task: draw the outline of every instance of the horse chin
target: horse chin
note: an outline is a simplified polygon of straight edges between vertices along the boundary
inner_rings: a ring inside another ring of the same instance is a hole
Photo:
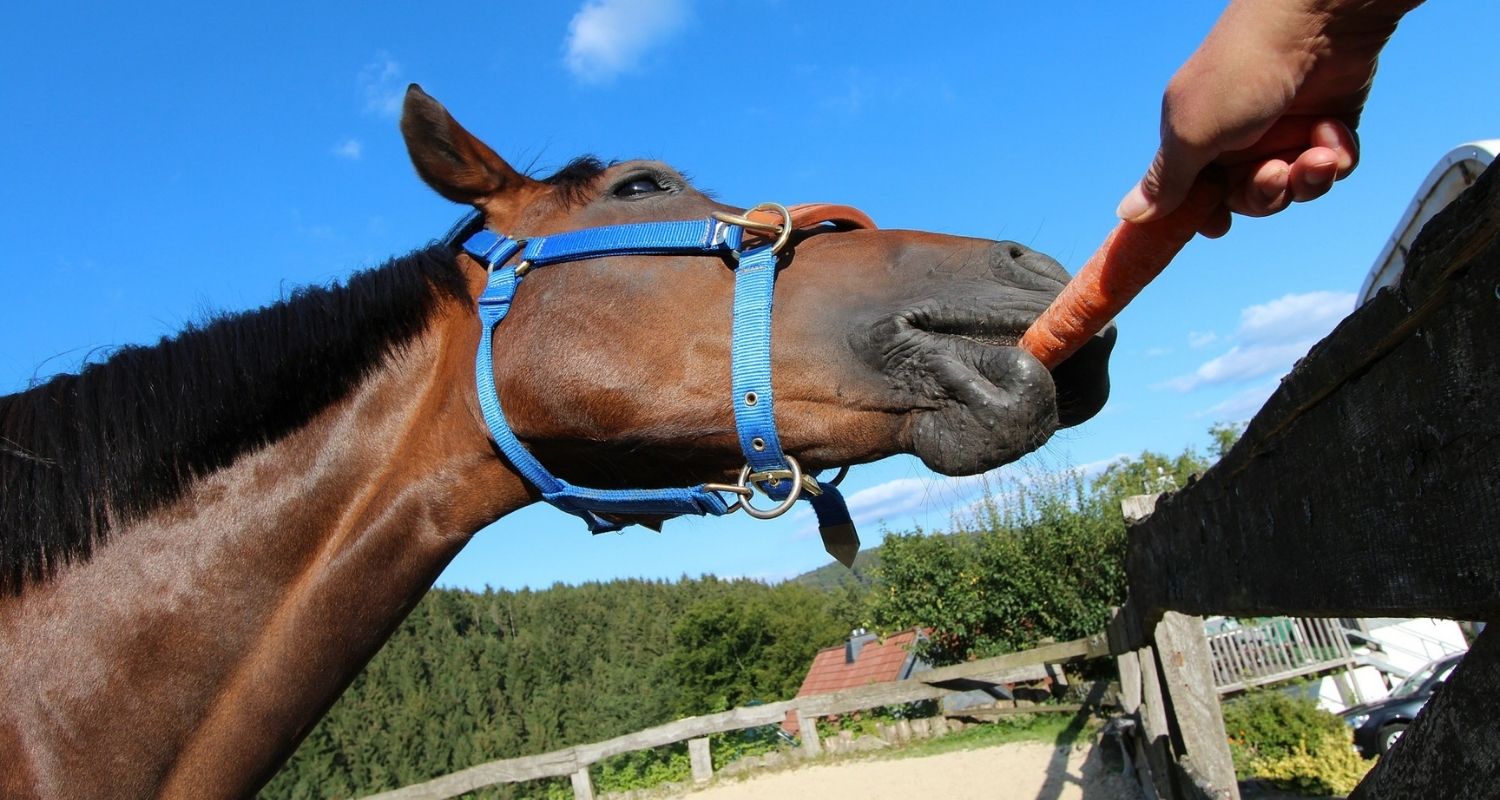
[[[1015,460],[1043,444],[1059,426],[1057,393],[1053,378],[1042,364],[1018,347],[986,344],[961,337],[928,334],[924,337],[923,370],[942,399],[935,407],[917,411],[909,429],[911,450],[931,469],[945,475],[977,474]]]

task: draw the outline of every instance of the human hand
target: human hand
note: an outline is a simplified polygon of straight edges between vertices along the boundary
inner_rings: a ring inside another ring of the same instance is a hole
[[[1201,46],[1172,78],[1163,97],[1160,147],[1144,178],[1123,199],[1117,212],[1122,219],[1143,223],[1174,211],[1205,168],[1223,170],[1229,186],[1225,204],[1199,231],[1213,238],[1228,231],[1232,212],[1261,217],[1281,211],[1290,204],[1321,196],[1358,165],[1357,125],[1375,73],[1378,54],[1404,14],[1422,0],[1233,0]]]

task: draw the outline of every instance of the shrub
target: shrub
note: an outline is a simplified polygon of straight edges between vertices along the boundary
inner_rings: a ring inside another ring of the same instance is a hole
[[[1313,742],[1311,747],[1298,743],[1289,755],[1272,758],[1258,758],[1252,761],[1251,767],[1255,777],[1265,780],[1280,789],[1306,795],[1347,795],[1354,789],[1371,766],[1354,751],[1347,731],[1339,735],[1326,734]]]
[[[1223,715],[1237,777],[1263,779],[1282,789],[1307,794],[1348,794],[1363,776],[1369,767],[1353,750],[1350,731],[1338,716],[1318,708],[1315,700],[1262,689],[1251,692],[1224,705]]]

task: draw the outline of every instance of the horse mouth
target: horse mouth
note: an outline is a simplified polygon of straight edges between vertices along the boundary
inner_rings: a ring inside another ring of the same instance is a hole
[[[921,396],[907,425],[910,450],[934,471],[950,475],[976,474],[1015,460],[1041,446],[1057,429],[1079,424],[1099,412],[1108,396],[1107,361],[1116,336],[1112,326],[1052,372],[1017,345],[1032,313],[962,314],[946,309],[938,313],[910,312],[896,316],[887,341],[886,372]]]

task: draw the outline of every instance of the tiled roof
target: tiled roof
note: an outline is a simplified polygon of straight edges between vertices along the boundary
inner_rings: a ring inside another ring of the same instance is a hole
[[[890,682],[898,679],[903,665],[908,657],[917,632],[913,629],[895,634],[882,641],[878,640],[870,641],[862,647],[855,662],[851,664],[846,663],[844,643],[818,651],[797,696],[821,694],[878,683]]]
[[[892,682],[900,678],[918,633],[916,628],[894,634],[882,641],[877,639],[864,643],[854,663],[846,663],[846,643],[822,649],[816,655],[797,696],[824,694],[874,684]],[[783,727],[794,734],[798,731],[795,717],[789,714]]]

